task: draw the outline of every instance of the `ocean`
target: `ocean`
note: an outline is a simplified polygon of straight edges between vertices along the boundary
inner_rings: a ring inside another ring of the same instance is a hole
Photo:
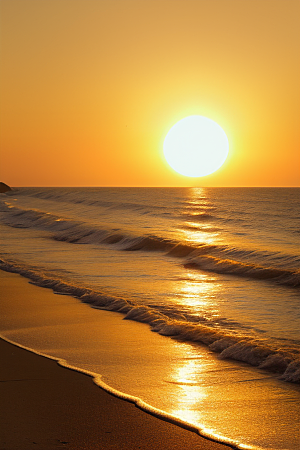
[[[108,386],[117,391],[140,399],[149,406],[198,428],[200,433],[240,448],[250,448],[292,450],[299,448],[299,403],[300,398],[299,327],[300,248],[299,244],[300,188],[107,188],[17,188],[0,196],[0,269],[25,276],[33,283],[65,295],[71,309],[74,296],[96,318],[116,318],[114,335],[111,339],[111,350],[115,360],[106,365],[101,363],[101,351],[95,351],[97,331],[90,334],[85,331],[83,318],[81,338],[84,351],[78,351],[74,336],[58,325],[47,337],[47,345],[38,335],[47,328],[47,323],[19,328],[16,324],[8,330],[4,318],[0,319],[0,332],[3,337],[51,356],[64,359],[73,366],[99,374]],[[133,339],[124,336],[131,331],[129,322],[136,326]],[[67,329],[73,329],[71,319]],[[150,332],[149,349],[146,344]]]

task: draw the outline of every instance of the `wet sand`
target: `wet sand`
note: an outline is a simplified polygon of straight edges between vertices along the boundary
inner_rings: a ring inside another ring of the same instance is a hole
[[[31,352],[0,339],[1,364],[0,369],[0,395],[1,399],[0,420],[0,450],[55,449],[85,449],[89,450],[112,449],[128,450],[137,449],[163,449],[168,450],[185,449],[222,450],[230,447],[210,441],[190,431],[160,419],[139,409],[132,403],[113,396],[94,384],[92,377],[61,366],[55,361]],[[14,283],[15,278],[0,271],[8,282],[8,277]]]

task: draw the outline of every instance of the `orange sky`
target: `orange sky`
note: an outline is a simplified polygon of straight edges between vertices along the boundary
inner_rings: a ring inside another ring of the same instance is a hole
[[[12,186],[300,186],[299,120],[300,62],[299,53],[300,31],[300,0],[1,0],[1,141],[0,180]],[[183,117],[195,114],[209,117],[221,125],[229,139],[230,153],[223,167],[213,174],[200,178],[189,178],[175,173],[165,162],[163,154],[163,140],[171,126]]]

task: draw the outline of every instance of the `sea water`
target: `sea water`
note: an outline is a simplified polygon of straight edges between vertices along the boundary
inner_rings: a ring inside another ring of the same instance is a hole
[[[88,306],[95,317],[105,310],[117,312],[121,318],[142,323],[139,332],[140,337],[152,330],[160,340],[156,341],[164,363],[144,356],[146,351],[137,338],[133,347],[134,361],[122,342],[123,322],[119,321],[120,339],[111,345],[130,361],[122,371],[117,363],[103,368],[88,335],[84,338],[86,351],[84,361],[77,356],[74,342],[66,354],[63,343],[57,346],[55,356],[71,360],[73,365],[101,373],[107,383],[117,390],[140,398],[150,405],[196,426],[214,436],[221,436],[222,440],[243,446],[278,449],[299,449],[299,331],[300,317],[299,302],[300,268],[299,240],[300,190],[296,188],[19,188],[0,196],[1,268],[19,273],[31,279],[33,283],[75,296]],[[19,333],[1,334],[17,342]],[[57,328],[55,338],[60,334]]]

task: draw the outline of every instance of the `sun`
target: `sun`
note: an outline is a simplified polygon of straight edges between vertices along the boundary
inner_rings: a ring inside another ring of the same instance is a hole
[[[201,177],[211,174],[220,168],[226,160],[229,149],[228,139],[223,129],[216,122],[206,117],[197,115],[193,115],[184,118],[179,121],[169,130],[164,141],[163,149],[166,160],[173,169],[180,174],[190,177]]]

